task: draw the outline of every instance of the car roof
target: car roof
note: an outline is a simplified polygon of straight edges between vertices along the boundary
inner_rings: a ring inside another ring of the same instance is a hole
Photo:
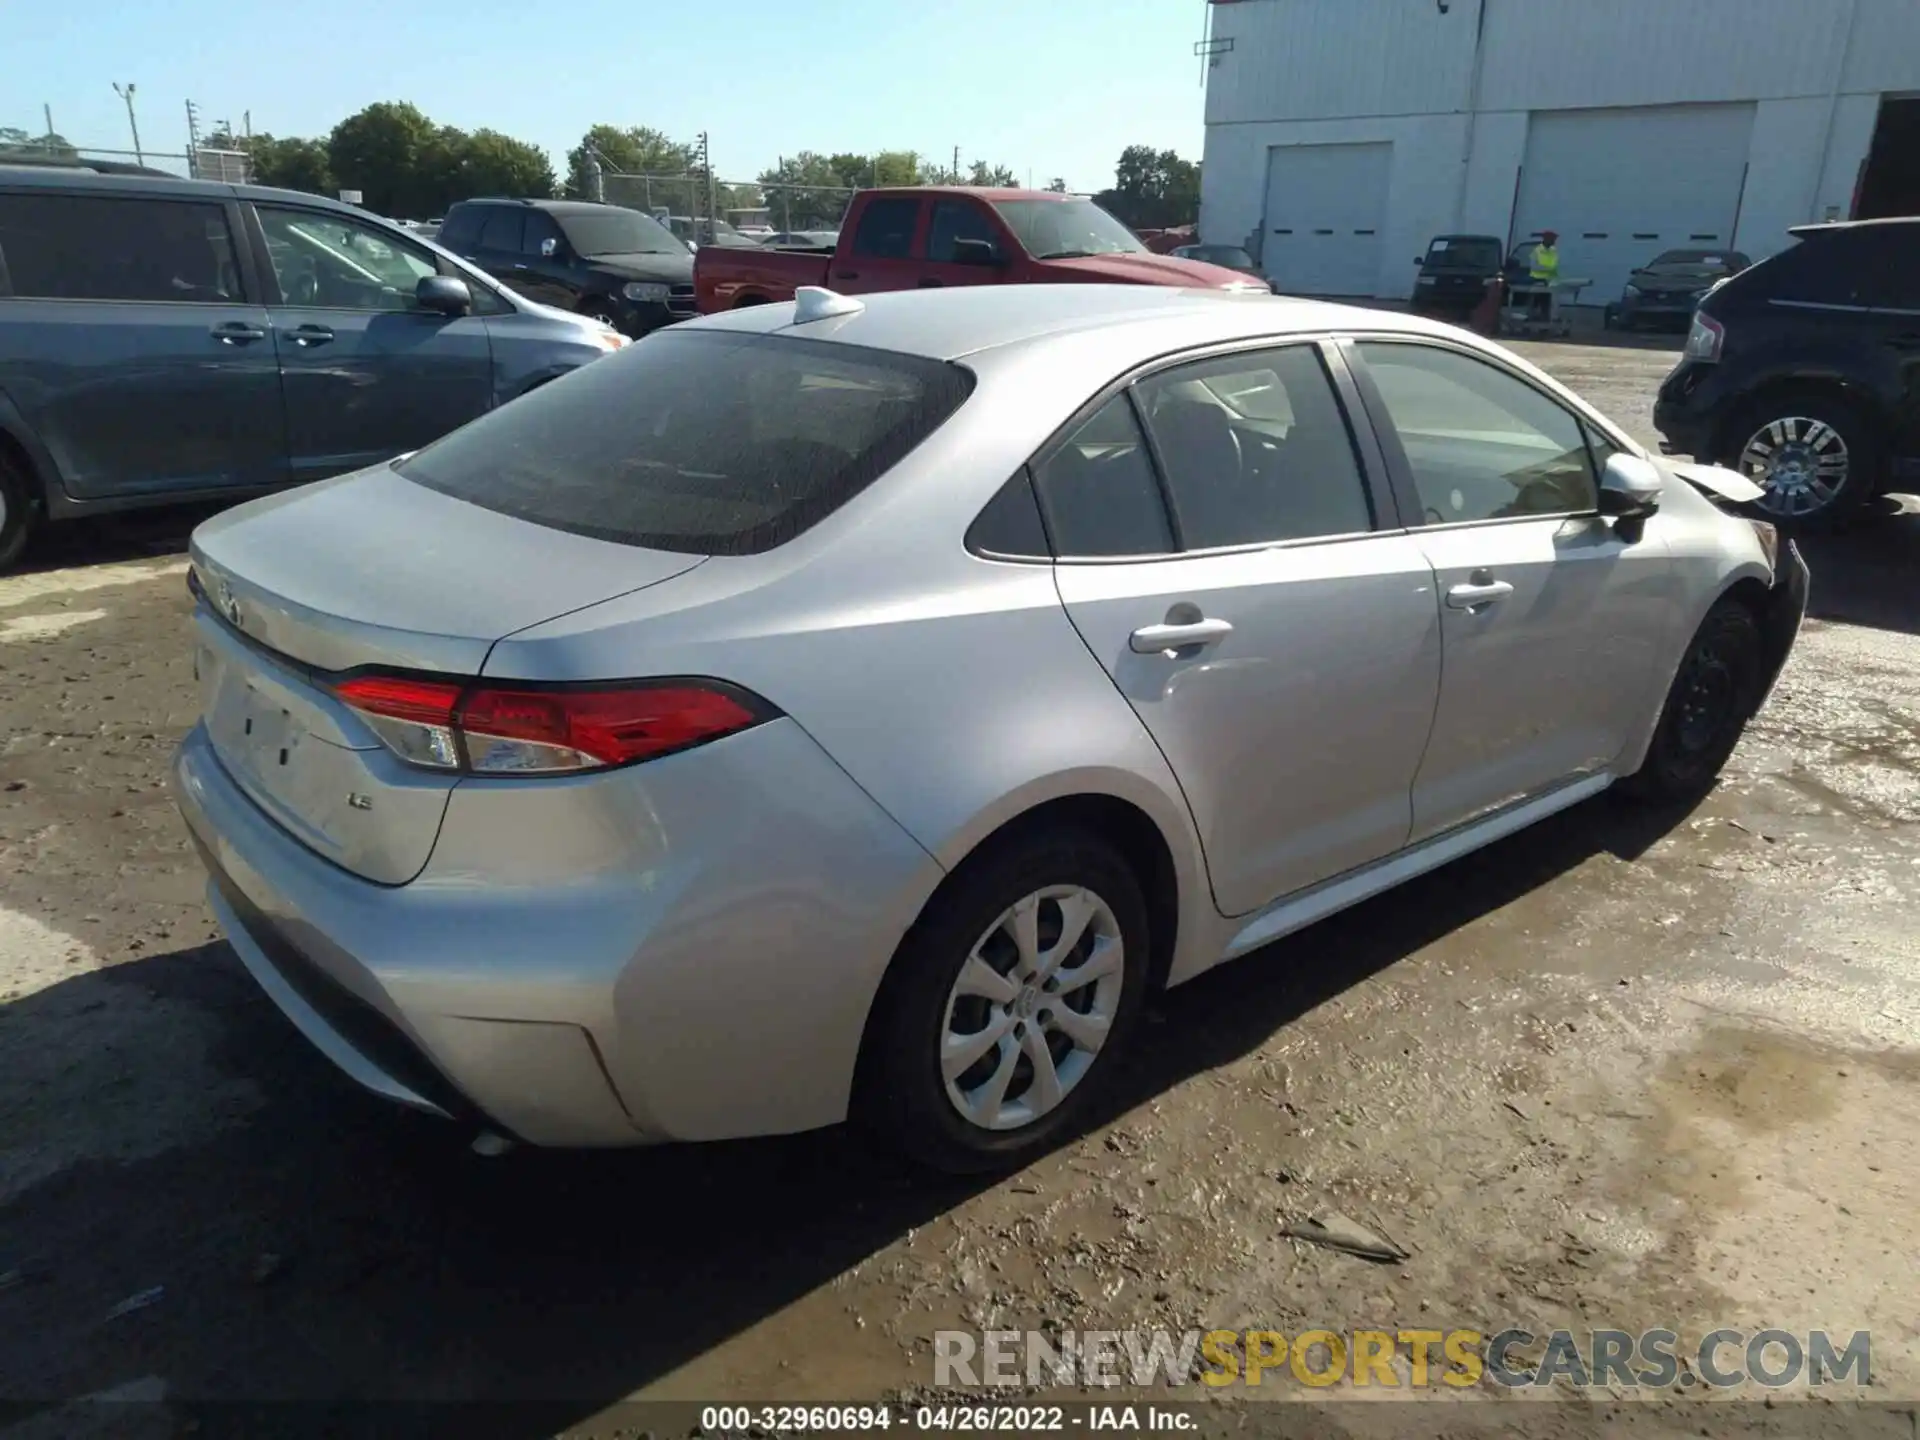
[[[480,196],[457,202],[451,208],[479,205],[514,205],[541,210],[554,215],[587,214],[632,208],[588,201],[498,196]]]
[[[194,198],[222,201],[237,198],[269,203],[294,204],[397,225],[366,209],[307,192],[272,187],[194,179],[153,172],[137,174],[107,173],[80,168],[28,166],[14,167],[0,159],[0,178],[10,185],[26,184],[34,188],[79,190],[93,193],[151,197]]]
[[[1909,227],[1920,225],[1920,216],[1897,216],[1857,220],[1822,222],[1788,227],[1788,234],[1801,238],[1825,233],[1868,229]]]
[[[1143,361],[1163,347],[1167,330],[1181,331],[1181,344],[1336,330],[1396,331],[1413,334],[1446,334],[1449,326],[1402,313],[1259,293],[1131,285],[1055,284],[893,291],[860,296],[860,311],[796,325],[792,302],[744,308],[706,317],[675,329],[779,333],[949,361],[983,351],[1099,328],[1114,329],[1116,350],[1125,348],[1124,332],[1138,330]]]

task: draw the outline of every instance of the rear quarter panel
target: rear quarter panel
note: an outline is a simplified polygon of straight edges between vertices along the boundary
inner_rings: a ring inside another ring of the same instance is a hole
[[[825,255],[767,250],[757,251],[739,247],[703,246],[694,256],[694,278],[698,308],[704,313],[723,311],[744,303],[764,303],[791,299],[798,286],[824,284],[832,258]]]

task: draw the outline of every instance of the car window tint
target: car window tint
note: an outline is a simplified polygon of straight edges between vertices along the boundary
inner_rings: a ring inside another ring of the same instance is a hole
[[[776,335],[667,331],[574,372],[472,422],[401,462],[400,473],[427,487],[538,525],[647,548],[698,554],[749,554],[771,549],[814,525],[891,468],[947,419],[972,390],[972,376],[961,367],[920,357]]]
[[[1870,259],[1859,239],[1860,232],[1834,231],[1802,238],[1752,271],[1750,285],[1767,299],[1791,304],[1852,306],[1868,304],[1862,289]]]
[[[484,222],[481,226],[477,242],[479,248],[517,254],[520,248],[525,212],[520,207],[493,206],[488,208]]]
[[[1886,308],[1920,310],[1920,269],[1915,266],[1920,258],[1920,223],[1866,226],[1861,230],[1858,257],[1860,276],[1859,303]]]
[[[980,554],[1024,558],[1045,558],[1051,554],[1029,475],[1024,469],[1003,486],[977,516],[966,537],[969,548]]]
[[[961,239],[984,241],[994,246],[997,254],[1000,248],[999,234],[984,208],[975,202],[957,199],[943,198],[934,202],[930,218],[927,245],[927,260],[939,263],[954,263],[957,259],[954,242]]]
[[[1161,459],[1185,549],[1196,549],[1305,539],[1369,531],[1373,518],[1349,431],[1315,346],[1299,345],[1209,359],[1162,372],[1142,381],[1136,389]]]
[[[437,273],[437,265],[428,254],[402,242],[395,234],[334,213],[258,206],[258,213],[284,303],[294,306],[371,311],[402,311],[415,308],[414,292],[420,278]]]
[[[475,246],[485,216],[485,207],[464,206],[455,208],[447,217],[434,238],[445,247],[458,252]]]
[[[1582,423],[1556,401],[1501,369],[1455,351],[1417,344],[1364,342],[1358,348],[1380,393],[1410,468],[1427,524],[1438,524],[1584,512],[1597,507],[1597,488]]]
[[[917,197],[884,197],[869,201],[864,209],[854,236],[852,253],[873,258],[905,258],[909,255],[918,217],[920,202]]]
[[[522,253],[537,257],[541,255],[543,242],[550,240],[558,242],[563,238],[559,227],[550,215],[539,211],[527,211],[525,217],[524,228],[521,241]]]
[[[221,204],[171,200],[39,194],[0,194],[0,246],[13,295],[21,298],[218,303],[242,298],[234,245]]]
[[[1167,554],[1175,549],[1165,505],[1144,440],[1128,397],[1116,396],[1082,424],[1035,473],[1035,482],[1056,553],[1062,557],[1095,557]]]

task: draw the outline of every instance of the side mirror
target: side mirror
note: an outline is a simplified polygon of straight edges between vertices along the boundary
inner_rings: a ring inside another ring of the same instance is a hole
[[[472,310],[472,293],[466,281],[455,276],[431,275],[420,278],[415,293],[416,304],[423,310],[449,316],[464,316]]]
[[[1608,458],[1601,478],[1599,492],[1599,510],[1602,515],[1619,520],[1640,521],[1658,510],[1664,482],[1661,472],[1652,462],[1625,453],[1616,453]]]
[[[552,258],[557,255],[560,245],[559,239],[552,237],[547,237],[540,242],[539,253],[543,258]]]
[[[953,255],[954,263],[986,267],[997,267],[1002,263],[1000,255],[991,241],[978,239],[961,238],[953,241]]]

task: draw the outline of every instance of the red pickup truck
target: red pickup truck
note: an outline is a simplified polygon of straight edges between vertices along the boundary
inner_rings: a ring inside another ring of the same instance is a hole
[[[701,247],[695,256],[694,273],[698,308],[705,313],[790,299],[798,286],[824,286],[842,294],[946,286],[1018,283],[1112,283],[1235,289],[1262,288],[1265,283],[1223,267],[1151,253],[1131,231],[1088,199],[1051,192],[943,187],[864,190],[855,196],[833,249]]]

